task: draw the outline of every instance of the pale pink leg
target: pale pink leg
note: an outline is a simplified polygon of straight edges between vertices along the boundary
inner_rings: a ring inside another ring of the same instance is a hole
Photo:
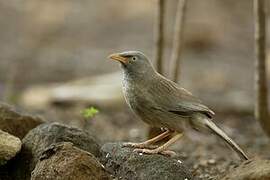
[[[145,148],[149,148],[152,149],[158,147],[151,144],[153,144],[169,136],[172,132],[170,130],[166,130],[166,131],[153,138],[148,140],[144,142],[138,143],[124,143],[123,146],[126,147],[141,148],[141,149]]]
[[[140,148],[133,150],[136,152],[150,154],[162,154],[171,156],[176,154],[175,153],[175,152],[167,150],[166,150],[170,145],[174,143],[184,135],[182,134],[178,134],[173,137],[167,142],[161,146],[155,149],[148,149]]]

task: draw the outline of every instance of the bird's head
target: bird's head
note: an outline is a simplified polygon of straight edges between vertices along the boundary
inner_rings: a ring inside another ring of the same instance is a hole
[[[128,73],[129,75],[136,76],[142,76],[148,73],[154,72],[153,66],[146,56],[142,53],[138,51],[126,51],[124,52],[111,54],[109,57],[110,59],[115,60],[120,62],[123,69],[124,69],[125,73]]]

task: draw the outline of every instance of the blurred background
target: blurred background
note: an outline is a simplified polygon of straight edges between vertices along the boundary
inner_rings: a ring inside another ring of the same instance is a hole
[[[128,50],[140,50],[153,60],[154,50],[154,27],[157,4],[156,0],[98,0],[56,0],[0,0],[0,99],[5,102],[19,105],[19,107],[41,115],[48,121],[56,121],[86,129],[95,131],[102,140],[106,141],[129,140],[136,141],[145,139],[147,127],[134,116],[125,105],[121,90],[121,72],[118,64],[110,61],[107,57],[110,53]],[[225,130],[251,153],[259,152],[263,154],[268,148],[267,141],[253,117],[254,90],[254,51],[253,4],[251,0],[189,0],[186,13],[186,21],[183,28],[184,32],[180,84],[205,102],[204,103],[217,112],[217,120]],[[165,51],[164,62],[167,76],[173,37],[173,26],[175,18],[177,0],[167,0],[166,5]],[[195,146],[199,149],[191,159],[197,155],[212,156],[224,151],[222,145],[213,150],[213,154],[206,153],[212,149],[216,139],[210,139],[207,145],[198,141],[192,142],[185,140],[180,144],[189,143],[181,152],[187,151]],[[83,118],[80,111],[89,106],[94,106],[100,111],[94,118],[88,119]],[[264,137],[259,139],[252,139],[257,136]],[[204,154],[202,149],[209,149]],[[260,143],[256,147],[252,143]],[[225,150],[224,156],[230,152]]]

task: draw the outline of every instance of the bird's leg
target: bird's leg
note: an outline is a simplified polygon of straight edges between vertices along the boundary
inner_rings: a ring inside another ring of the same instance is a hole
[[[134,149],[135,152],[150,154],[158,154],[158,153],[160,154],[172,156],[175,155],[175,152],[167,150],[166,150],[169,146],[175,142],[184,135],[182,133],[178,133],[180,134],[177,134],[173,137],[167,142],[159,147],[155,149],[148,149],[140,148],[142,149],[137,148],[139,149]]]
[[[126,147],[143,148],[141,149],[145,148],[154,149],[152,148],[157,148],[157,146],[151,145],[169,136],[172,132],[173,131],[167,130],[166,131],[153,138],[148,140],[144,142],[138,143],[124,143],[123,146]]]

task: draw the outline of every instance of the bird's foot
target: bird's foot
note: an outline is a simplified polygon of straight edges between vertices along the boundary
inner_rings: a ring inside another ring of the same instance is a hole
[[[173,151],[169,150],[163,150],[158,148],[154,149],[147,149],[141,148],[143,149],[134,149],[134,152],[142,153],[147,154],[160,154],[172,157],[176,155],[177,154]]]
[[[123,146],[124,147],[128,147],[142,149],[146,148],[149,149],[154,149],[158,147],[159,146],[153,145],[152,145],[145,143],[136,143],[126,142],[128,143],[123,143],[122,147]]]

